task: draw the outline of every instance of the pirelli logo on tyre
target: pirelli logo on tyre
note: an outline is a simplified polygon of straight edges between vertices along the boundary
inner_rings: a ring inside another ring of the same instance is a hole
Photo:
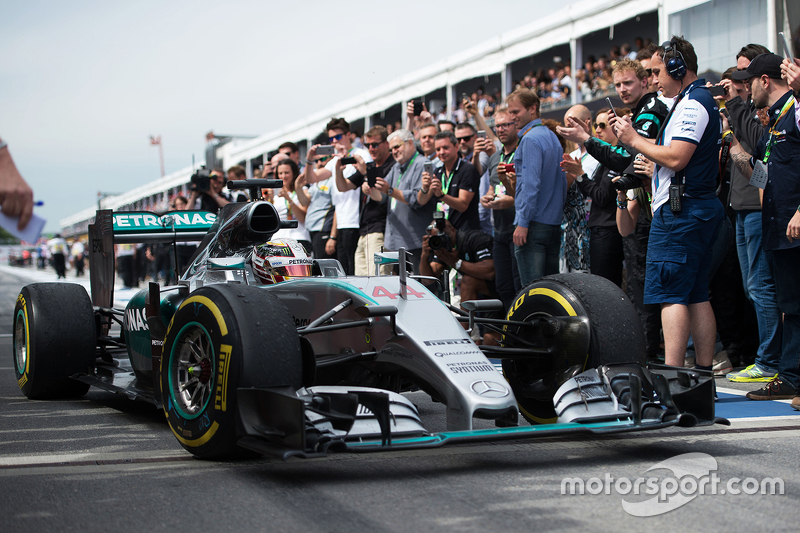
[[[225,412],[227,408],[227,388],[228,375],[230,364],[230,360],[232,349],[232,345],[222,344],[219,351],[218,371],[215,395],[215,402],[214,406],[215,410]]]

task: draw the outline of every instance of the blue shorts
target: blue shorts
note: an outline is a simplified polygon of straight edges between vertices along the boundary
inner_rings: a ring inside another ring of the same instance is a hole
[[[720,224],[724,216],[724,209],[719,199],[702,200],[683,197],[683,210],[675,214],[671,211],[668,203],[662,205],[654,214],[649,237],[644,294],[644,304],[677,303],[687,305],[709,301],[708,286],[713,246],[719,232]]]

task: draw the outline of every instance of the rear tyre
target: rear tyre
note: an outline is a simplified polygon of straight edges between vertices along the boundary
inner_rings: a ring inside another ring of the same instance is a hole
[[[25,396],[32,399],[73,398],[85,395],[90,386],[70,378],[74,374],[91,372],[95,358],[96,344],[95,323],[93,307],[85,288],[81,285],[66,283],[38,283],[23,287],[16,301],[13,323],[13,344],[12,351],[15,372],[19,387]]]
[[[268,290],[236,284],[220,284],[203,287],[192,293],[181,305],[171,321],[165,338],[160,378],[163,404],[170,429],[186,450],[201,458],[220,458],[246,455],[245,450],[237,447],[237,389],[241,387],[264,387],[289,386],[298,389],[302,383],[302,356],[300,342],[294,322],[284,305]]]
[[[503,373],[517,396],[521,413],[530,423],[552,423],[556,421],[556,414],[552,402],[526,398],[520,393],[522,389],[551,372],[563,370],[574,365],[582,365],[583,370],[610,363],[633,362],[644,364],[646,356],[645,339],[640,320],[635,308],[621,289],[606,279],[595,275],[574,273],[547,276],[531,283],[518,294],[508,313],[508,320],[527,321],[537,317],[584,316],[589,318],[591,330],[590,348],[584,359],[572,361],[557,357],[543,365],[521,360],[503,360]],[[526,334],[523,328],[508,327],[507,331],[525,338]],[[504,345],[511,346],[513,341],[506,343],[504,338]]]

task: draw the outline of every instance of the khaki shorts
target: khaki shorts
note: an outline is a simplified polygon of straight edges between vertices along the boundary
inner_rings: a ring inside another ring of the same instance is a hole
[[[384,243],[384,233],[371,233],[359,237],[355,254],[355,276],[375,276],[374,254],[382,252]],[[391,265],[385,265],[381,267],[380,275],[386,275],[391,274],[392,270]]]

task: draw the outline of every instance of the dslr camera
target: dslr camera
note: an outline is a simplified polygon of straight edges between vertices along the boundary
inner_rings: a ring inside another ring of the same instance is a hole
[[[637,188],[642,186],[642,180],[649,179],[649,176],[636,172],[634,168],[634,162],[643,158],[642,154],[636,152],[633,162],[622,172],[622,177],[613,183],[614,187],[617,191],[625,191]]]
[[[433,223],[429,226],[428,231],[429,235],[434,225],[437,229],[438,233],[437,235],[432,235],[429,240],[429,245],[432,251],[443,249],[448,251],[453,248],[453,244],[449,234],[445,233],[446,222],[445,217],[445,213],[441,211],[436,211],[433,215]]]
[[[190,178],[192,185],[191,189],[200,192],[205,192],[210,190],[210,182],[212,178],[210,170],[203,165]]]

